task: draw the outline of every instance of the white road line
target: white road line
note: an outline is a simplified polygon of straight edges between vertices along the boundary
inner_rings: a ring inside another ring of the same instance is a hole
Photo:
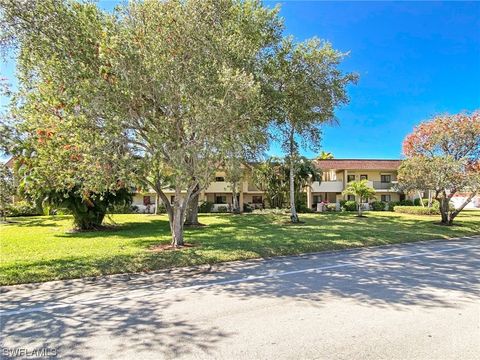
[[[220,281],[183,287],[165,289],[162,293],[169,292],[199,289],[222,285],[226,285],[247,282],[269,278],[273,278],[302,273],[320,272],[326,270],[347,267],[356,267],[372,265],[387,261],[435,254],[462,250],[472,248],[477,248],[480,246],[470,245],[456,248],[434,251],[424,252],[373,259],[367,262],[347,262],[339,264],[320,267],[289,271],[277,272],[269,274],[256,276],[252,276],[236,279]],[[67,307],[74,305],[92,305],[106,300],[128,300],[145,296],[149,293],[158,293],[158,291],[146,291],[143,289],[133,292],[128,295],[114,296],[108,296],[90,300],[78,301],[70,303],[61,303],[54,305],[50,305],[9,311],[9,310],[0,311],[0,316],[9,316],[37,312],[41,312]]]

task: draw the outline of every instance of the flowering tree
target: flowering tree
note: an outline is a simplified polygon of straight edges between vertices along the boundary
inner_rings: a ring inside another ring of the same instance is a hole
[[[432,191],[435,199],[440,202],[441,222],[445,225],[451,225],[454,219],[480,190],[480,112],[476,111],[472,113],[462,113],[454,115],[440,115],[416,127],[413,132],[406,137],[403,143],[403,152],[406,157],[399,170],[398,180],[400,188],[404,190],[415,190]],[[451,209],[449,205],[453,196],[460,192],[467,194],[465,201],[456,209]]]

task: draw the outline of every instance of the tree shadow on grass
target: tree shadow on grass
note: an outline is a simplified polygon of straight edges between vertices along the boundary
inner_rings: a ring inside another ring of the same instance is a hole
[[[31,227],[33,226],[38,227],[55,227],[59,226],[54,222],[63,218],[51,217],[52,216],[40,217],[36,216],[34,217],[30,217],[8,218],[7,223],[2,223],[2,226]]]
[[[151,252],[147,250],[153,245],[170,242],[169,226],[167,219],[152,218],[145,222],[130,222],[126,224],[120,224],[117,230],[96,232],[52,235],[61,238],[98,239],[108,236],[114,239],[128,239],[127,247],[137,249],[135,253],[108,254],[104,256],[83,256],[45,260],[33,261],[19,265],[2,266],[2,283],[41,281],[56,279],[63,279],[119,273],[148,271],[173,267],[215,263],[224,261],[257,258],[267,258],[280,255],[305,253],[358,247],[372,245],[381,245],[425,239],[442,238],[458,236],[463,227],[440,227],[417,220],[394,215],[380,216],[360,220],[361,224],[357,228],[354,214],[317,214],[305,218],[307,222],[300,226],[284,226],[272,223],[277,217],[262,215],[222,216],[205,227],[185,230],[186,240],[198,246],[178,251]],[[473,228],[473,222],[468,224],[468,228]]]
[[[464,305],[478,302],[480,286],[480,238],[471,241],[422,243],[384,248],[376,248],[315,254],[296,257],[284,257],[263,261],[258,260],[220,264],[213,270],[183,270],[128,277],[101,278],[96,281],[80,280],[42,284],[34,284],[2,289],[2,310],[10,311],[18,309],[29,310],[43,306],[44,310],[2,317],[1,326],[4,347],[57,348],[60,358],[91,359],[103,354],[141,359],[144,352],[154,353],[163,358],[202,353],[205,357],[214,356],[217,344],[236,335],[232,332],[209,325],[208,321],[193,323],[189,320],[188,311],[196,311],[189,296],[200,294],[213,304],[216,295],[225,300],[248,301],[254,299],[283,299],[316,307],[326,307],[332,300],[353,302],[360,306],[386,308],[410,312],[414,306],[426,309],[440,308],[460,308]],[[179,287],[190,287],[179,291],[167,291]]]

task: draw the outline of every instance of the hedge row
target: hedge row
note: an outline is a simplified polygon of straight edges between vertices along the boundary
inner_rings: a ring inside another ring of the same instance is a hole
[[[439,209],[437,208],[430,207],[430,208],[426,207],[416,206],[398,206],[398,205],[394,207],[394,212],[401,213],[417,215],[439,215],[440,213]]]

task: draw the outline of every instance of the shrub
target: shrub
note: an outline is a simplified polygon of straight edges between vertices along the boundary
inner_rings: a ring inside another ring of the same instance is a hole
[[[260,214],[267,215],[265,214],[284,215],[290,213],[290,210],[288,209],[274,208],[270,208],[266,209],[257,209],[253,210],[253,214]]]
[[[303,202],[301,203],[297,203],[296,208],[297,212],[300,213],[310,213],[314,211],[312,209],[308,207]]]
[[[356,211],[357,209],[357,203],[354,201],[346,201],[343,206],[342,209],[344,209],[346,211]]]
[[[434,199],[432,199],[432,202],[431,207],[437,210],[439,210],[440,204],[438,200]],[[421,206],[421,203],[419,198],[418,198],[414,200],[414,205],[417,206]],[[421,199],[425,208],[426,206],[427,208],[429,200],[427,199]],[[454,210],[454,205],[451,201],[449,206],[450,208],[450,210]]]
[[[8,205],[7,212],[7,216],[15,217],[24,216],[33,216],[42,215],[42,211],[41,213],[34,204],[31,204],[25,201],[20,201],[16,203],[9,206]]]
[[[243,206],[243,212],[247,213],[251,213],[253,210],[252,208],[248,203],[244,203]]]
[[[208,201],[204,201],[199,205],[198,212],[201,213],[211,213],[213,209],[214,205],[213,203]]]
[[[335,203],[328,203],[330,204],[326,204],[326,211],[331,212],[333,212],[337,210],[337,207]]]
[[[303,211],[306,207],[307,209],[307,194],[303,192],[302,193],[298,193],[296,194],[295,203],[296,210],[299,212],[305,212]]]
[[[166,212],[166,208],[163,202],[159,202],[161,203],[157,206],[159,207],[158,210],[158,214],[165,214]]]
[[[428,202],[428,199],[424,199],[416,198],[413,202],[414,206],[421,206],[421,201],[423,201],[423,204],[426,206]]]
[[[397,206],[401,206],[400,201],[392,201],[387,204],[387,206],[389,211],[394,211],[394,208]]]
[[[370,204],[372,210],[377,211],[384,211],[386,208],[386,203],[381,201],[375,201]]]
[[[404,206],[398,205],[394,207],[394,211],[398,213],[412,214],[415,215],[439,215],[440,213],[438,209],[434,209],[433,207],[429,208],[428,207],[410,206]]]
[[[138,212],[138,208],[137,206],[133,206],[129,204],[125,203],[121,204],[117,204],[113,205],[111,209],[110,208],[109,213],[116,214],[127,214],[136,213]]]
[[[218,208],[217,206],[216,212],[221,213],[225,213],[229,212],[229,210],[227,206],[219,206]]]

